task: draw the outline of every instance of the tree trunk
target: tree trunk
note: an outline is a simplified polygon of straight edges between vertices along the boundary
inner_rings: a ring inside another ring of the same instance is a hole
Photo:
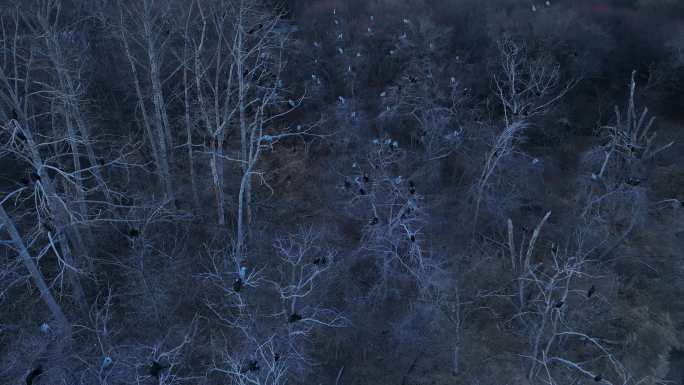
[[[59,329],[66,331],[70,330],[70,324],[65,315],[61,307],[52,294],[42,274],[27,249],[22,238],[18,232],[13,222],[9,217],[1,204],[0,207],[0,221],[4,224],[5,228],[9,234],[23,264],[28,270],[32,280],[41,293],[41,297],[48,307],[52,315],[59,326]]]

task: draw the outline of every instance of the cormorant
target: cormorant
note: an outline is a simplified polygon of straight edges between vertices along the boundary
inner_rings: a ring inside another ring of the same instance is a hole
[[[260,370],[260,368],[257,361],[255,360],[251,360],[247,362],[246,366],[243,367],[240,372],[243,374],[249,372],[255,372]]]
[[[302,316],[300,315],[295,312],[296,313],[291,314],[289,318],[289,323],[293,323],[302,320]]]
[[[370,225],[375,225],[379,223],[379,219],[378,218],[374,216],[370,221]]]
[[[50,222],[46,221],[44,221],[41,223],[45,231],[53,233],[55,232],[55,230],[54,226],[51,225]]]
[[[236,292],[240,292],[243,286],[243,282],[242,279],[238,278],[239,279],[236,279],[233,285],[233,290]]]
[[[369,180],[369,176],[368,173],[364,173],[363,177],[363,181],[366,183],[368,183],[370,179]]]
[[[415,242],[416,240],[416,238],[414,234],[411,234],[410,237],[411,242]]]
[[[130,228],[128,232],[129,236],[134,237],[138,237],[140,234],[139,230],[138,230],[134,228]]]
[[[589,298],[595,293],[596,289],[594,285],[592,285],[588,291],[587,294],[587,298]]]
[[[345,189],[349,189],[351,186],[351,184],[349,180],[345,179],[344,184]]]
[[[39,365],[28,374],[25,380],[27,385],[32,385],[35,378],[39,376],[44,372],[42,368],[43,367]]]
[[[556,308],[560,308],[564,305],[564,301],[561,300],[557,302],[554,306]]]
[[[635,178],[629,178],[624,182],[632,186],[636,186],[640,185],[641,181],[639,179]]]
[[[598,382],[602,381],[602,377],[599,375],[598,375],[594,377],[594,381]]]
[[[250,29],[247,33],[251,35],[259,30],[263,27],[263,23],[262,25],[261,23],[256,26]]]
[[[366,193],[366,191],[362,188],[359,189],[359,194],[361,195],[365,195]]]
[[[150,375],[158,379],[160,375],[163,370],[169,368],[169,364],[163,365],[156,361],[153,361],[151,365],[150,366],[149,371]]]
[[[11,113],[10,119],[16,120],[18,119],[18,115],[16,110],[14,108]]]
[[[328,262],[327,261],[326,257],[318,257],[313,260],[313,264],[318,265],[324,265]]]

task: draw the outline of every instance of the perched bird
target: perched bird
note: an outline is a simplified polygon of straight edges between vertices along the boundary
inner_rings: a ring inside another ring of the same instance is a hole
[[[18,119],[18,115],[16,110],[14,109],[13,109],[10,116],[10,119],[16,120]]]
[[[313,260],[313,264],[318,265],[324,265],[328,262],[327,261],[326,257],[318,257]]]
[[[40,376],[44,372],[42,368],[42,366],[38,365],[37,367],[30,372],[27,376],[25,380],[27,385],[32,385],[36,377]]]
[[[602,380],[602,377],[599,375],[598,375],[594,377],[594,381],[599,382],[603,381]]]
[[[169,368],[168,364],[163,365],[158,362],[156,361],[157,360],[153,361],[149,368],[149,373],[152,377],[159,378],[160,375],[163,370]]]
[[[640,185],[641,181],[639,179],[635,178],[629,178],[624,182],[627,184],[632,186],[636,186]]]
[[[345,179],[344,184],[344,188],[348,190],[350,187],[351,189],[351,182],[349,180]]]
[[[411,234],[410,237],[411,242],[415,242],[416,240],[416,238],[414,234]]]
[[[302,316],[296,313],[296,312],[292,314],[291,314],[289,318],[289,323],[294,323],[299,321],[302,320]]]
[[[113,361],[111,357],[107,356],[103,358],[103,360],[101,364],[101,368],[104,369],[105,369],[111,365]]]
[[[259,30],[263,27],[263,24],[259,23],[261,24],[259,24],[248,31],[247,33],[251,35]]]
[[[130,228],[128,232],[129,236],[134,237],[138,237],[140,234],[139,230],[138,230],[134,228]]]
[[[560,308],[564,305],[564,301],[560,300],[562,301],[558,301],[554,306],[556,308]]]
[[[416,193],[415,185],[413,181],[409,181],[409,192],[412,196],[413,195]]]
[[[366,191],[362,188],[359,189],[359,194],[362,195],[366,195]]]
[[[368,173],[364,173],[363,176],[363,182],[368,183],[370,179],[369,180],[369,176]]]
[[[242,279],[238,278],[237,278],[233,284],[233,290],[237,293],[238,293],[242,290],[243,286],[243,282]]]
[[[260,366],[258,364],[257,360],[251,360],[247,362],[247,365],[242,368],[241,373],[254,372],[258,371],[260,370]]]
[[[588,291],[587,294],[587,298],[593,297],[591,296],[595,293],[596,289],[594,285],[592,285]]]
[[[44,230],[50,233],[54,233],[55,231],[55,229],[53,225],[48,221],[44,221],[40,223],[42,225]]]
[[[372,217],[369,223],[374,226],[375,225],[379,223],[379,217],[378,219],[375,215],[373,218]]]

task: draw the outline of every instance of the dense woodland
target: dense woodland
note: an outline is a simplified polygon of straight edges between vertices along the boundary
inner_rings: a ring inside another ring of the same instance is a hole
[[[613,385],[682,384],[684,374],[684,1],[674,0],[3,0],[0,4],[0,384],[179,384],[296,385],[593,384]]]

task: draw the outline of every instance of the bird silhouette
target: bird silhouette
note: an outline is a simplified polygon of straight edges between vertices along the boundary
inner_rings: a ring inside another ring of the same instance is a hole
[[[161,364],[157,361],[153,361],[149,368],[149,371],[150,375],[158,379],[160,375],[163,370],[169,368],[168,364],[163,365]]]
[[[591,296],[595,293],[596,289],[594,285],[592,285],[588,291],[587,294],[587,298],[593,297]]]
[[[233,290],[238,293],[240,292],[243,286],[243,281],[239,278],[235,280],[235,281],[233,284]]]
[[[25,380],[27,385],[32,385],[36,377],[40,376],[44,372],[42,366],[39,365],[30,372],[27,376]]]

